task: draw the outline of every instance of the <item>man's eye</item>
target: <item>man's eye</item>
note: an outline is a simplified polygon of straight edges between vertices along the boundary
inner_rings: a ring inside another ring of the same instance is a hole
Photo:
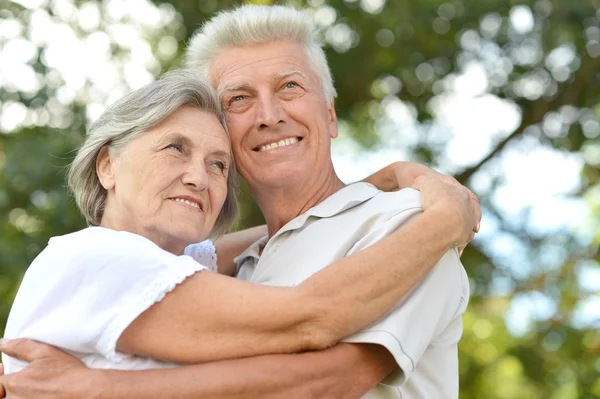
[[[241,95],[238,95],[232,98],[232,102],[234,102],[241,101],[245,99],[245,96]]]
[[[292,82],[287,82],[285,85],[286,88],[291,89],[298,87],[298,84],[296,82],[290,81]]]

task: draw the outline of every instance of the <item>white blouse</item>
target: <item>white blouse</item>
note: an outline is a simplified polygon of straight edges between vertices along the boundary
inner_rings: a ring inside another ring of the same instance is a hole
[[[51,238],[48,245],[31,264],[25,275],[10,312],[5,332],[5,338],[29,338],[56,346],[82,360],[88,367],[128,370],[171,367],[175,364],[121,353],[116,350],[117,341],[126,328],[141,314],[187,278],[198,271],[207,270],[216,271],[216,252],[212,242],[207,241],[187,247],[183,256],[177,256],[163,250],[147,238],[132,233],[97,227],[89,227],[78,232]],[[25,362],[2,355],[6,373],[16,372],[27,366]]]

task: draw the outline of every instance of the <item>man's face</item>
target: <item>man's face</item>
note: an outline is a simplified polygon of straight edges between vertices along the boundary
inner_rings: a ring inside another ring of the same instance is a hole
[[[333,104],[328,106],[319,82],[301,45],[292,41],[275,41],[251,46],[229,48],[220,53],[210,65],[211,79],[216,88],[227,111],[227,122],[231,137],[233,151],[239,172],[248,182],[251,187],[266,187],[275,188],[317,181],[319,176],[332,170],[331,166],[330,139],[337,136],[337,121]]]

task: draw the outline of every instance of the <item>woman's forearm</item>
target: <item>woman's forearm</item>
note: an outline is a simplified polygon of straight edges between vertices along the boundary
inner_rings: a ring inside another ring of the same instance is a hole
[[[401,228],[375,245],[326,267],[295,288],[262,286],[210,273],[203,272],[191,277],[131,323],[119,339],[117,347],[120,351],[181,363],[195,363],[275,353],[287,353],[326,348],[366,326],[390,309],[400,299],[438,262],[452,244],[446,223],[439,221],[440,214],[426,212],[416,220]]]
[[[361,181],[375,185],[380,190],[388,192],[410,187],[414,187],[416,179],[420,176],[434,176],[448,182],[454,179],[444,175],[422,164],[402,161],[398,161],[388,165],[371,175]]]
[[[287,353],[326,348],[366,326],[393,307],[441,258],[451,246],[464,243],[471,234],[475,220],[467,193],[449,185],[439,185],[433,179],[420,178],[419,184],[430,194],[422,196],[424,213],[372,246],[336,262],[318,272],[297,287],[291,288],[263,286],[233,279],[213,273],[201,272],[187,279],[176,289],[132,322],[119,339],[117,348],[124,352],[182,363],[195,363],[275,353]],[[456,202],[467,206],[452,206]]]
[[[233,399],[309,399],[358,399],[387,375],[396,367],[394,360],[387,350],[378,345],[356,344],[341,344],[321,352],[311,352],[295,355],[268,355],[257,357],[216,362],[171,369],[136,371],[129,372],[106,370],[95,370],[90,372],[90,386],[88,390],[97,394],[98,399],[115,399],[119,398],[140,399],[190,398]]]
[[[236,270],[234,258],[240,255],[243,251],[260,238],[267,235],[267,230],[266,225],[262,225],[227,234],[214,241],[214,244],[216,248],[218,268],[219,273],[230,276],[233,276]]]
[[[320,315],[321,319],[313,321],[313,330],[321,333],[328,332],[323,336],[314,338],[314,344],[322,348],[332,344],[370,324],[390,309],[424,277],[452,246],[448,240],[448,231],[433,213],[426,212],[413,222],[399,229],[376,244],[341,260],[317,273],[296,288],[303,290],[303,297],[310,298],[318,304],[323,304]]]
[[[401,188],[401,185],[407,183],[403,180],[398,178],[397,170],[409,163],[403,162],[397,162],[392,164],[388,165],[369,176],[363,179],[362,181],[372,184],[382,191],[395,191]]]

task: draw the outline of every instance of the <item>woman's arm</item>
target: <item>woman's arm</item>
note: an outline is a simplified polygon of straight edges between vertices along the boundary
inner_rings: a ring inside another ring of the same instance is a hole
[[[211,273],[202,272],[192,276],[135,320],[120,337],[117,347],[124,352],[182,363],[193,363],[252,356],[269,353],[287,353],[326,348],[371,323],[388,310],[419,281],[451,247],[464,242],[471,236],[475,218],[466,190],[461,187],[446,184],[430,178],[419,178],[424,212],[417,220],[401,228],[375,245],[326,267],[296,287],[288,288],[262,286]]]
[[[395,191],[403,188],[414,187],[416,179],[421,176],[429,176],[438,178],[450,184],[459,184],[456,180],[449,176],[444,175],[422,164],[401,161],[395,162],[385,167],[363,180],[364,181],[372,184],[383,191]],[[266,225],[262,225],[227,234],[214,241],[217,254],[218,270],[220,274],[231,276],[235,275],[236,265],[233,260],[252,244],[268,234]]]
[[[449,184],[460,184],[453,178],[438,172],[422,164],[411,162],[399,161],[388,165],[362,180],[364,182],[370,183],[383,191],[390,192],[405,188],[413,188],[417,178],[421,176],[427,176],[440,179]]]
[[[340,344],[327,350],[293,355],[269,355],[168,369],[135,371],[89,370],[78,360],[57,349],[30,340],[14,340],[0,345],[1,349],[11,356],[21,358],[31,363],[29,367],[18,373],[0,377],[0,387],[6,388],[9,395],[23,399],[36,399],[42,397],[49,399],[137,399],[191,398],[234,399],[301,399],[305,398],[318,399],[356,399],[360,397],[385,377],[396,365],[390,353],[380,345],[360,344]],[[0,388],[0,398],[4,396]]]
[[[462,186],[453,176],[448,176],[434,170],[422,164],[410,162],[398,161],[386,166],[375,173],[362,180],[375,186],[380,190],[388,192],[395,191],[405,188],[413,188],[418,189],[416,184],[418,177],[429,177],[440,180],[448,184]],[[475,233],[479,231],[479,221],[481,218],[481,212],[478,198],[472,191],[465,187],[469,194],[472,203],[476,212],[477,221],[473,230]],[[461,254],[468,243],[464,243],[461,247],[458,248]]]
[[[262,225],[227,234],[214,241],[214,244],[216,248],[218,268],[218,272],[225,275],[232,276],[236,273],[236,265],[233,259],[238,256],[247,248],[257,240],[267,235],[267,229],[266,225]]]

